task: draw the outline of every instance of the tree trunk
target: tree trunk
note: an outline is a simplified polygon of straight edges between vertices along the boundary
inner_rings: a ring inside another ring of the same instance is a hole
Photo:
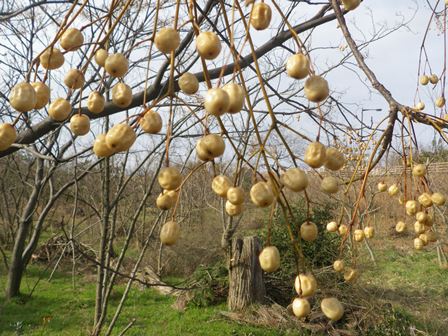
[[[258,257],[262,246],[259,238],[255,236],[241,238],[236,238],[232,240],[230,257],[228,306],[231,311],[236,311],[241,310],[254,303],[263,303],[265,296],[265,287],[263,279],[263,273],[259,263]]]

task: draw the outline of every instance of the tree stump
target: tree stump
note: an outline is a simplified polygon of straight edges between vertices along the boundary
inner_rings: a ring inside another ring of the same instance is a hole
[[[258,237],[253,236],[242,238],[236,238],[232,240],[229,268],[229,283],[228,306],[231,311],[236,311],[241,310],[254,303],[263,303],[266,291],[263,279],[263,274],[258,257],[262,249],[262,245]]]

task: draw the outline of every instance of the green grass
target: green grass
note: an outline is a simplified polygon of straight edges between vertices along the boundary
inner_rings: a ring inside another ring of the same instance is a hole
[[[31,298],[27,295],[38,278],[40,270],[35,267],[31,267],[26,276],[23,288],[24,295],[20,298],[10,302],[0,301],[0,335],[88,335],[92,324],[95,290],[93,282],[81,281],[76,284],[76,290],[72,287],[70,275],[59,274],[50,282],[42,279]],[[133,326],[125,335],[257,335],[282,335],[279,331],[241,325],[227,321],[220,316],[219,312],[227,309],[225,305],[221,305],[205,308],[188,307],[185,312],[179,312],[171,307],[175,298],[158,295],[154,290],[141,290],[134,288],[131,292],[114,334],[118,334],[131,320],[136,319]],[[125,286],[118,286],[112,297],[110,312],[114,312]],[[0,279],[4,285],[5,278],[3,274]]]

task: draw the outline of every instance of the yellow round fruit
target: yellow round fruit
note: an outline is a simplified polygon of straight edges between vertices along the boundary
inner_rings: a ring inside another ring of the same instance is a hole
[[[167,54],[172,52],[176,50],[180,43],[180,36],[177,30],[170,27],[165,27],[156,32],[154,43],[157,49],[163,53]]]
[[[412,174],[417,177],[423,177],[426,173],[426,166],[423,164],[418,164],[414,166],[412,170]]]
[[[329,95],[329,88],[328,83],[323,77],[315,75],[311,75],[306,81],[304,87],[304,91],[306,98],[312,102],[319,103],[325,100]]]
[[[112,102],[116,105],[120,107],[124,108],[129,107],[132,102],[132,90],[127,84],[123,83],[117,83],[112,89]]]
[[[48,109],[48,113],[51,118],[56,121],[60,122],[66,120],[70,114],[72,110],[72,106],[71,106],[70,102],[65,99],[61,98],[56,98],[50,105]]]
[[[364,236],[364,231],[360,229],[358,229],[354,231],[353,236],[355,241],[358,242],[362,242],[364,240],[365,234]]]
[[[220,156],[224,154],[225,148],[225,144],[223,139],[220,135],[216,134],[209,134],[199,139],[196,145],[196,151],[199,159],[205,161],[209,161]]]
[[[348,11],[356,9],[360,4],[361,2],[361,0],[342,0],[343,6],[344,4],[344,9]]]
[[[259,260],[261,268],[266,272],[270,273],[278,270],[280,266],[280,254],[278,250],[275,246],[269,246],[264,248],[261,252],[259,256]]]
[[[364,234],[366,238],[370,239],[374,237],[375,232],[373,227],[369,226],[368,226],[364,228]]]
[[[414,230],[416,234],[421,234],[425,232],[426,228],[424,224],[418,221],[417,220],[414,224]]]
[[[37,99],[36,92],[31,84],[26,82],[20,82],[13,87],[10,92],[9,99],[10,104],[16,111],[21,112],[27,112],[33,109],[36,105]]]
[[[429,243],[427,235],[425,233],[421,233],[423,234],[420,234],[418,238],[423,242],[423,246],[425,246]]]
[[[422,211],[418,211],[420,212],[417,212],[416,216],[416,220],[421,223],[425,224],[428,220],[428,214]]]
[[[333,264],[333,269],[337,272],[342,272],[344,270],[345,266],[345,264],[343,260],[336,260]]]
[[[63,65],[65,60],[64,56],[60,50],[56,48],[48,48],[40,55],[39,60],[39,61],[43,68],[50,70],[58,69],[59,68]]]
[[[167,210],[172,208],[175,204],[177,200],[177,195],[176,191],[170,190],[172,191],[165,191],[158,196],[156,200],[156,205],[159,209],[163,210]]]
[[[219,196],[225,198],[227,197],[227,193],[228,189],[232,186],[232,183],[230,179],[226,176],[222,175],[218,175],[213,179],[212,184],[212,190]]]
[[[410,216],[412,216],[416,214],[418,210],[418,203],[414,200],[410,200],[408,201],[407,201],[405,206],[406,210],[406,213]]]
[[[244,197],[245,197],[243,188],[239,187],[230,187],[227,192],[227,200],[231,203],[235,205],[239,205],[243,203],[244,201]]]
[[[221,48],[221,42],[219,38],[216,33],[209,31],[205,32],[201,32],[196,38],[196,48],[200,56],[208,60],[212,60],[216,58],[220,54]]]
[[[115,77],[123,77],[127,72],[129,68],[129,63],[128,59],[122,54],[120,53],[116,53],[110,55],[106,58],[104,67],[106,71],[110,76]]]
[[[313,296],[317,288],[317,283],[315,277],[310,273],[308,274],[299,274],[295,279],[295,289],[298,295],[305,298],[306,297]]]
[[[427,193],[423,193],[418,197],[418,201],[423,207],[427,208],[432,206],[432,202],[431,195]]]
[[[17,137],[17,133],[13,125],[12,125],[8,123],[1,123],[0,126],[0,151],[3,151],[7,149],[16,141]]]
[[[156,112],[151,109],[149,109],[144,113],[143,117],[139,119],[139,124],[143,131],[150,134],[155,134],[161,131],[162,127],[162,119],[160,115]]]
[[[347,225],[343,224],[341,224],[338,229],[338,233],[342,236],[345,236],[348,232],[349,229]]]
[[[288,189],[295,192],[299,192],[305,190],[307,187],[309,183],[308,178],[306,174],[302,169],[298,168],[289,168],[287,171],[280,176],[280,182]]]
[[[68,28],[62,35],[60,39],[60,44],[63,49],[67,51],[74,51],[80,48],[84,42],[84,38],[80,30],[75,28]]]
[[[405,231],[406,231],[406,223],[402,222],[404,221],[400,221],[396,224],[395,228],[396,232],[401,233]]]
[[[390,196],[394,196],[398,194],[399,190],[398,186],[395,184],[391,185],[388,189],[388,193]]]
[[[225,206],[226,213],[230,216],[236,216],[240,215],[243,211],[243,204],[241,204],[235,205],[228,201],[226,201]]]
[[[106,134],[106,143],[116,152],[120,152],[129,150],[134,143],[136,139],[136,134],[132,127],[125,123],[119,123],[110,128]]]
[[[444,97],[440,97],[436,99],[435,104],[438,108],[443,108],[445,106],[446,102],[445,98]]]
[[[162,169],[161,169],[158,175],[158,180],[159,184],[163,189],[170,190],[175,190],[181,186],[182,180],[182,176],[178,170],[179,169],[177,169],[173,167],[167,167]]]
[[[318,229],[316,224],[308,221],[303,223],[300,227],[300,235],[301,239],[302,239],[309,242],[316,240],[318,236]]]
[[[424,246],[424,242],[419,238],[415,238],[414,241],[414,248],[417,250],[422,250]]]
[[[419,102],[415,105],[415,109],[421,111],[425,109],[425,105],[424,102],[421,101]]]
[[[423,85],[427,85],[429,82],[429,77],[426,75],[421,75],[420,78],[420,84]]]
[[[87,107],[89,111],[95,114],[98,114],[104,111],[105,103],[105,99],[103,95],[101,95],[101,93],[97,91],[92,91],[89,95],[87,102]]]
[[[301,318],[305,317],[310,314],[311,309],[310,304],[308,300],[304,298],[295,298],[293,301],[292,305],[292,309],[293,313],[296,317]]]
[[[73,90],[82,88],[85,82],[85,80],[83,72],[78,69],[70,69],[67,73],[64,78],[64,84],[69,88]]]
[[[106,59],[107,59],[109,55],[107,50],[101,48],[96,51],[95,54],[94,58],[96,63],[100,66],[103,67],[105,67]]]
[[[330,232],[337,232],[338,230],[338,224],[334,221],[330,222],[326,225],[326,227],[327,231]]]
[[[41,82],[33,82],[31,84],[35,91],[36,95],[36,103],[34,107],[34,109],[40,109],[47,105],[49,101],[50,97],[50,90],[48,86],[45,83]]]
[[[343,275],[345,282],[349,283],[352,282],[353,282],[357,279],[358,275],[359,275],[357,270],[350,267],[348,267],[344,269],[344,273]]]
[[[335,171],[342,169],[345,164],[346,161],[343,153],[342,153],[337,149],[333,147],[330,147],[326,149],[326,160],[324,166],[328,169]]]
[[[198,91],[199,87],[199,82],[197,78],[194,74],[186,72],[179,77],[178,84],[181,91],[188,95],[190,95],[194,94]]]
[[[328,176],[324,178],[323,178],[321,182],[321,190],[328,194],[332,194],[337,193],[339,188],[338,184],[338,179],[332,176]]]
[[[336,298],[326,298],[321,301],[321,309],[325,316],[331,320],[333,321],[337,321],[341,319],[344,314],[344,308],[340,301]]]
[[[104,157],[108,157],[114,154],[114,150],[106,144],[106,134],[101,134],[99,135],[98,135],[94,142],[93,148],[93,152],[100,158]]]
[[[378,191],[381,192],[385,192],[387,189],[387,184],[383,182],[379,182],[377,186]]]
[[[256,3],[253,7],[250,16],[250,25],[251,25],[257,30],[262,30],[266,29],[269,25],[272,17],[272,11],[270,7],[266,4],[262,2],[258,3]]]
[[[288,75],[289,76],[296,79],[303,79],[307,77],[309,73],[309,60],[306,56],[301,53],[299,53],[289,57],[286,63],[286,71]]]
[[[210,114],[217,116],[221,116],[228,111],[230,104],[230,100],[229,96],[226,91],[220,88],[213,88],[208,90],[205,96],[204,103],[204,107],[206,111]]]
[[[70,122],[70,128],[72,132],[75,136],[81,136],[85,135],[89,132],[90,128],[90,120],[88,116],[84,114],[76,114],[71,117]]]
[[[431,195],[431,199],[434,204],[439,206],[443,206],[446,202],[446,198],[442,193],[436,192]]]
[[[429,79],[432,85],[433,83],[434,85],[438,83],[439,79],[437,75],[435,74],[431,74],[431,77],[430,75]]]
[[[162,227],[160,233],[160,240],[163,245],[165,245],[170,246],[175,244],[179,238],[180,236],[180,228],[178,224],[174,221],[167,221]]]
[[[325,164],[326,158],[326,149],[324,145],[318,142],[314,142],[310,144],[309,144],[305,152],[304,160],[309,166],[313,168],[318,168]]]
[[[230,83],[225,85],[222,89],[228,94],[229,100],[229,104],[228,108],[226,112],[233,114],[241,111],[244,105],[244,92],[241,86],[235,83]]]
[[[259,207],[266,207],[270,206],[273,202],[274,200],[274,196],[273,192],[268,183],[264,182],[258,182],[251,187],[250,194],[251,199],[254,204]]]

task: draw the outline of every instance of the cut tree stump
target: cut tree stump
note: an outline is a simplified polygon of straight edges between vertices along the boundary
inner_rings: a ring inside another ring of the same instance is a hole
[[[258,257],[262,249],[262,245],[259,238],[255,236],[240,238],[233,238],[231,246],[231,251],[229,267],[229,283],[228,306],[231,311],[237,311],[242,310],[254,303],[263,303],[266,294],[262,271]]]

